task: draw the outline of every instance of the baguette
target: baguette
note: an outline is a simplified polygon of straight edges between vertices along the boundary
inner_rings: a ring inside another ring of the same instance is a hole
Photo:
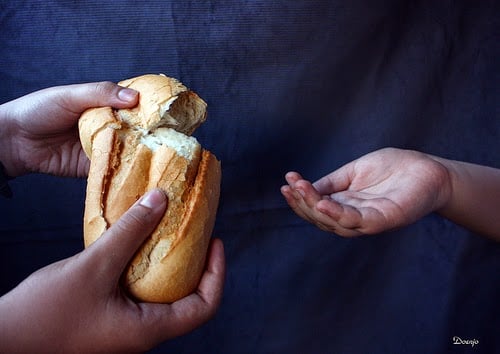
[[[173,302],[191,293],[196,289],[204,269],[209,240],[214,226],[220,191],[221,171],[220,163],[210,151],[203,149],[198,141],[191,134],[206,118],[206,104],[200,97],[176,80],[165,76],[149,74],[122,81],[119,85],[137,90],[140,95],[138,105],[131,109],[115,110],[109,107],[93,108],[84,112],[79,121],[80,141],[85,152],[91,161],[87,184],[84,218],[84,240],[86,248],[102,235],[144,193],[154,188],[160,188],[167,194],[168,204],[165,214],[156,228],[134,256],[123,276],[123,285],[134,298],[141,301],[168,303]]]

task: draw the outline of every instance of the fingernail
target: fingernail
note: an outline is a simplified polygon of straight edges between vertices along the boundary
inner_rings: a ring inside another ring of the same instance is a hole
[[[158,189],[154,189],[142,197],[144,198],[141,199],[139,204],[145,207],[152,209],[154,209],[164,204],[166,200],[166,198],[165,193]]]
[[[129,102],[135,100],[138,94],[138,91],[132,89],[126,88],[122,88],[118,93],[118,98],[122,101]]]

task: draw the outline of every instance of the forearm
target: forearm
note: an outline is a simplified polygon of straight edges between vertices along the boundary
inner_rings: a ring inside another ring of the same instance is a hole
[[[497,169],[485,166],[439,158],[434,158],[446,167],[449,172],[451,188],[450,196],[446,203],[436,211],[441,215],[471,230],[482,234],[500,242],[500,169]]]

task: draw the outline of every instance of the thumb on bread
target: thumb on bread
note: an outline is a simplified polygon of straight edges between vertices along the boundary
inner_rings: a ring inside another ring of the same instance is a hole
[[[165,194],[162,190],[157,188],[148,192],[143,196],[125,212],[119,220],[114,224],[95,242],[89,247],[89,251],[92,251],[92,256],[98,258],[100,266],[99,269],[109,275],[114,277],[118,280],[133,256],[138,249],[155,228],[161,219],[165,212],[167,204],[167,198]]]

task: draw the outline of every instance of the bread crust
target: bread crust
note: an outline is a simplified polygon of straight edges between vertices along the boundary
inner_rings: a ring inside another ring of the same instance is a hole
[[[154,250],[150,249],[151,244],[143,245],[130,264],[125,281],[126,287],[134,297],[154,302],[172,302],[193,292],[198,285],[205,266],[207,251],[211,234],[214,226],[217,206],[220,192],[220,186],[221,170],[219,161],[208,150],[203,150],[201,159],[194,183],[188,195],[182,212],[183,216],[177,219],[181,222],[175,228],[175,237],[162,237],[162,229],[171,226],[172,219],[164,217],[148,242],[150,243],[157,241]],[[144,262],[148,263],[146,268]]]
[[[86,248],[96,240],[123,215],[138,198],[152,188],[161,188],[167,194],[168,204],[165,214],[158,225],[134,256],[123,276],[123,285],[133,297],[141,301],[156,302],[173,302],[191,293],[196,289],[204,269],[209,241],[214,226],[220,193],[221,165],[215,156],[195,142],[189,159],[167,145],[161,145],[154,149],[146,145],[143,139],[162,125],[150,117],[144,119],[142,125],[130,120],[130,109],[125,113],[107,107],[88,110],[81,117],[79,127],[82,144],[91,161],[88,179],[84,218],[84,239]],[[125,80],[126,84],[139,90],[143,106],[153,91],[159,100],[166,100],[152,89],[145,90],[147,78]],[[175,80],[169,93],[188,90]],[[206,113],[197,112],[198,118],[193,118],[188,126],[196,126],[196,119],[205,119]],[[158,78],[154,74],[153,87],[158,87]],[[142,85],[139,89],[132,84],[138,80]],[[204,105],[198,102],[194,106],[199,107]],[[194,107],[190,103],[186,101],[187,107]],[[128,121],[123,120],[124,115],[128,117]],[[190,96],[199,100],[199,96]],[[140,115],[137,111],[131,115]]]

